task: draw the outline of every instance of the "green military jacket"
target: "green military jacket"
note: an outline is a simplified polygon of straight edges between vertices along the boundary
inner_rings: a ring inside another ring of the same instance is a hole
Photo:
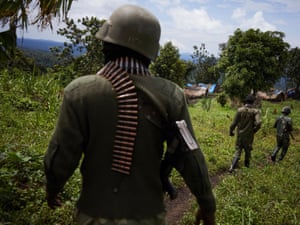
[[[261,118],[260,111],[252,106],[253,105],[246,104],[245,105],[239,108],[230,127],[230,132],[234,132],[233,131],[237,126],[237,145],[252,146],[253,141],[254,137],[254,133],[258,131],[260,128],[262,123]]]
[[[165,128],[171,122],[184,119],[194,135],[183,90],[169,80],[148,76],[129,75],[137,89],[139,105],[138,125],[133,154],[133,161],[130,175],[124,175],[111,170],[113,145],[116,128],[118,109],[115,93],[110,82],[102,76],[96,75],[88,75],[77,79],[70,83],[64,90],[64,96],[56,128],[51,140],[44,160],[46,179],[46,187],[48,191],[57,193],[62,190],[65,184],[79,164],[82,177],[82,186],[77,205],[78,209],[91,217],[112,218],[127,218],[134,219],[149,218],[164,212],[163,193],[160,178],[160,165],[164,149],[164,142],[169,131]],[[180,171],[204,212],[214,212],[216,207],[210,184],[206,164],[202,153],[200,149],[186,153],[182,160],[183,167]]]
[[[289,139],[290,134],[293,130],[292,120],[289,116],[283,115],[279,117],[278,117],[275,122],[274,124],[274,128],[276,128],[276,132],[277,136],[284,138]]]

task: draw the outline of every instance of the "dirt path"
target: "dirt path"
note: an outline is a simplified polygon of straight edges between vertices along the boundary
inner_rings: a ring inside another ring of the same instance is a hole
[[[167,198],[165,202],[167,211],[166,220],[168,225],[179,225],[180,220],[186,211],[187,212],[190,208],[190,206],[192,198],[193,197],[189,190],[186,186],[184,186],[177,189],[178,193],[178,194],[177,198],[173,200],[168,199]]]
[[[178,197],[174,200],[171,201],[170,199],[166,198],[165,202],[167,211],[166,220],[168,225],[180,225],[180,221],[184,214],[185,213],[189,211],[191,207],[191,201],[193,200],[193,196],[190,192],[188,188],[184,185],[184,186],[177,189],[178,193]],[[211,183],[213,188],[219,183],[222,178],[222,176],[221,175],[218,175],[211,177]]]

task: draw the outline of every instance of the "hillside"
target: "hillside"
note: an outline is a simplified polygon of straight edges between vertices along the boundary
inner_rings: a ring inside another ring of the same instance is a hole
[[[23,38],[18,38],[17,41],[17,46],[21,49],[25,51],[29,51],[31,52],[35,51],[40,52],[48,53],[50,52],[50,48],[55,47],[64,47],[64,42],[60,42],[56,41],[39,39],[30,39],[26,38],[22,39]],[[189,53],[183,52],[185,53],[180,53],[180,58],[184,60],[191,60],[191,53]],[[77,56],[84,53],[85,52],[82,53],[74,49],[74,55]]]
[[[23,51],[26,56],[34,59],[35,63],[39,66],[44,67],[52,67],[56,64],[58,63],[57,59],[51,51],[50,49],[56,47],[60,48],[64,48],[64,43],[62,42],[48,40],[36,39],[24,39],[18,38],[17,41],[17,45],[19,49]],[[84,54],[84,52],[80,52],[74,48],[73,52],[74,50],[73,56],[76,57],[82,54]]]
[[[44,51],[49,52],[51,47],[63,47],[65,43],[61,42],[54,41],[48,40],[36,39],[18,38],[17,41],[17,46],[21,49],[31,49]]]
[[[57,47],[63,47],[65,43],[59,42],[45,40],[27,39],[22,39],[18,38],[17,41],[17,45],[20,50],[28,57],[33,59],[36,65],[42,68],[46,68],[53,67],[56,63],[57,65],[57,58],[53,55],[55,54],[51,53],[50,48]]]

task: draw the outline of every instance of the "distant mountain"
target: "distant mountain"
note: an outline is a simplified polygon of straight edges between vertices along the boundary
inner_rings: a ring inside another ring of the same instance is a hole
[[[17,47],[22,50],[27,57],[34,59],[36,65],[46,68],[52,67],[56,64],[58,64],[58,60],[55,56],[50,50],[50,48],[57,47],[64,47],[64,42],[40,39],[18,38],[17,41]],[[191,55],[190,53],[180,53],[180,58],[187,61],[192,60]],[[85,53],[85,51],[81,52],[75,49],[73,55],[76,57],[81,55]]]
[[[63,47],[65,43],[55,41],[47,40],[27,39],[18,38],[17,41],[17,47],[24,52],[24,54],[28,57],[33,59],[36,65],[40,67],[41,68],[53,67],[54,65],[58,63],[58,60],[50,50],[51,47]]]
[[[56,41],[39,39],[30,39],[26,38],[22,39],[23,38],[18,38],[17,41],[17,46],[22,49],[40,50],[45,51],[50,51],[50,48],[53,47],[62,47],[64,46],[64,42],[60,42]],[[191,55],[193,54],[189,53],[180,53],[180,58],[187,61],[190,60],[192,60]],[[75,51],[75,55],[79,55],[83,53],[80,53]]]
[[[192,59],[191,55],[193,54],[189,53],[180,53],[180,57],[182,60],[191,61]]]
[[[64,45],[64,43],[62,42],[47,40],[37,39],[31,39],[23,38],[25,39],[19,38],[17,40],[17,46],[22,49],[33,49],[37,50],[50,51],[50,48],[53,47],[63,47]]]

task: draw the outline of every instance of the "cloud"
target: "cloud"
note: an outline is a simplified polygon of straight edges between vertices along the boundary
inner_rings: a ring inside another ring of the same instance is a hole
[[[231,36],[238,27],[244,30],[252,28],[264,31],[273,30],[280,30],[287,33],[285,35],[294,41],[295,45],[299,43],[299,34],[296,28],[300,13],[300,0],[225,0],[221,1],[213,0],[109,0],[91,0],[87,1],[81,0],[74,0],[68,17],[76,19],[88,16],[88,17],[95,16],[99,19],[107,19],[116,8],[124,4],[137,4],[147,9],[159,18],[162,28],[161,44],[170,41],[183,52],[190,52],[193,50],[192,46],[205,43],[208,51],[216,54],[218,51],[218,44],[227,41],[230,34]],[[45,32],[37,32],[37,27],[31,27],[24,36],[30,37],[55,40],[63,38],[56,34],[55,29],[50,33],[48,28]],[[53,21],[55,28],[63,26],[65,24]]]
[[[259,28],[263,31],[269,31],[276,30],[276,26],[273,25],[269,23],[264,19],[263,12],[259,11],[260,12],[256,12],[253,17],[248,20],[245,25],[247,25],[252,28]]]
[[[253,16],[249,18],[246,18],[246,13],[245,11],[241,9],[238,9],[233,12],[232,18],[235,19],[238,24],[239,28],[247,30],[246,29],[254,28],[252,29],[259,29],[263,31],[271,31],[276,30],[276,26],[266,21],[265,19],[262,11],[255,12]]]
[[[161,21],[162,25],[162,35],[161,44],[171,41],[175,46],[179,48],[181,52],[192,52],[194,44],[198,46],[202,43],[205,43],[207,50],[215,55],[218,50],[218,43],[224,42],[227,38],[227,34],[229,34],[233,31],[232,27],[224,24],[220,21],[210,16],[207,11],[203,8],[195,8],[190,10],[183,7],[176,6],[167,10],[166,11],[169,19]]]
[[[235,9],[232,15],[232,18],[236,20],[242,19],[245,18],[246,14],[246,11],[245,10],[241,8],[236,8],[238,9]]]
[[[259,1],[246,0],[243,4],[243,8],[248,11],[259,11],[270,12],[274,11],[274,6],[271,2],[265,1]]]
[[[248,11],[260,11],[272,13],[285,12],[293,13],[300,12],[300,1],[298,0],[266,0],[262,1],[252,0],[240,0],[236,1],[234,0],[230,0],[226,2],[228,2],[234,3],[233,2],[240,4],[240,7],[242,7]]]
[[[116,8],[124,4],[137,4],[137,1],[133,0],[132,1],[120,0],[112,0],[108,1],[104,0],[94,0],[84,1],[80,0],[78,1],[73,1],[71,9],[69,15],[69,17],[76,19],[88,16],[88,17],[95,16],[99,19],[107,19]]]
[[[164,8],[164,9],[170,6],[175,6],[179,4],[180,4],[181,1],[179,0],[150,0],[149,2],[154,6],[158,7],[160,9]]]
[[[271,2],[271,4],[277,4],[281,5],[281,11],[284,11],[292,13],[300,12],[300,1],[298,0],[270,0]]]
[[[207,12],[203,9],[202,8],[198,9],[188,10],[184,8],[178,7],[169,10],[168,13],[170,16],[176,27],[181,30],[198,30],[213,31],[218,29],[222,27],[222,26],[221,22],[210,17],[209,16]]]

